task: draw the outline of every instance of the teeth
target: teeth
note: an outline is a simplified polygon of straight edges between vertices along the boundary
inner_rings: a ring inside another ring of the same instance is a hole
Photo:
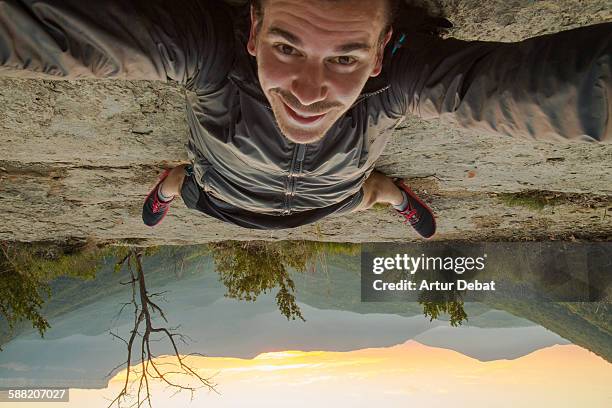
[[[301,114],[294,111],[297,115],[303,118],[307,119],[315,117],[321,116],[321,114],[312,115],[308,116],[305,116]]]
[[[296,114],[298,116],[304,118],[309,118],[309,116],[306,116],[301,114],[294,110],[293,110]]]

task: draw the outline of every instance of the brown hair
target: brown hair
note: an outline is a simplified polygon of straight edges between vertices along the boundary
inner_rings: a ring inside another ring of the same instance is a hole
[[[399,8],[400,0],[387,0],[387,20],[384,29],[383,29],[380,37],[381,41],[391,28],[397,12]],[[263,4],[265,0],[250,0],[253,7],[257,21],[257,30],[259,30],[259,25],[263,18]],[[330,1],[335,1],[333,0],[327,0]]]

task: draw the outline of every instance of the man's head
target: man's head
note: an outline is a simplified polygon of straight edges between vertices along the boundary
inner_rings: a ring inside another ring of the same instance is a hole
[[[272,107],[279,128],[286,137],[296,143],[310,143],[321,139],[336,121],[347,111],[357,98],[368,78],[381,73],[383,52],[392,34],[390,26],[394,0],[254,0],[251,11],[252,24],[247,48],[250,54],[257,58],[259,80],[266,96]]]

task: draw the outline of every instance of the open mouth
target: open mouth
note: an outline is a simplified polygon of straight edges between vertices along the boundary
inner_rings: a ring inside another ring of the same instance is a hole
[[[286,103],[282,102],[285,108],[290,117],[298,123],[305,125],[313,124],[318,121],[326,115],[326,113],[314,115],[307,115],[301,114],[297,112],[290,107]]]

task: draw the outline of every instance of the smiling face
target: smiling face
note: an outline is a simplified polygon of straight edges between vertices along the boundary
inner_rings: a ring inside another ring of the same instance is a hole
[[[368,78],[381,72],[383,50],[391,36],[391,31],[383,33],[387,22],[387,0],[265,0],[262,5],[263,16],[260,20],[252,8],[251,14],[252,24],[247,50],[257,59],[259,81],[270,104],[281,132],[290,140],[296,143],[310,143],[321,139],[332,126],[355,102]]]

